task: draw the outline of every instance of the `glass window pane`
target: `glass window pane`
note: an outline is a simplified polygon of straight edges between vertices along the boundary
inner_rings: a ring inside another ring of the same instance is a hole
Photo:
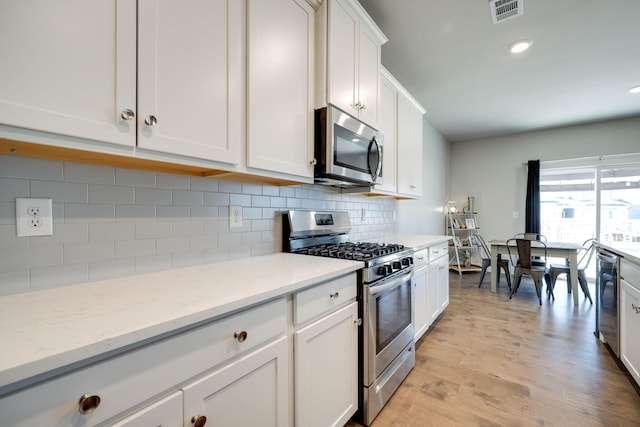
[[[640,166],[626,167],[602,169],[600,175],[601,207],[600,241],[613,246],[629,249],[640,250]]]

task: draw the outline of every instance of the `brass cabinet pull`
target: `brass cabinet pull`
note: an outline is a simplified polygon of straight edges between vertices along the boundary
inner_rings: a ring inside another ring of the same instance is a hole
[[[242,343],[247,339],[248,335],[246,331],[236,331],[234,334],[234,338],[240,343]]]
[[[147,126],[154,126],[156,125],[158,120],[157,119],[156,117],[152,115],[147,115],[149,116],[146,116],[144,121]]]
[[[79,412],[82,414],[89,414],[95,411],[98,407],[100,405],[101,399],[99,396],[86,393],[81,396],[79,400]]]
[[[636,312],[636,314],[640,314],[640,306],[636,305],[632,303],[632,307]]]
[[[194,426],[195,427],[201,427],[205,426],[207,418],[205,417],[207,416],[196,415],[192,417],[191,421]]]
[[[328,296],[332,299],[336,299],[340,297],[339,292],[334,292],[336,293],[332,293]]]
[[[361,326],[363,322],[361,318],[359,318],[354,321],[354,322],[357,326]]]
[[[122,119],[127,120],[131,120],[135,118],[135,114],[133,110],[127,108],[122,110],[121,115]]]

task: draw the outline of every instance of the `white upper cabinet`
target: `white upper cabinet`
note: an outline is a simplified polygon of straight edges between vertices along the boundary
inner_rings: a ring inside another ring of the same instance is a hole
[[[399,92],[397,102],[398,109],[397,124],[397,172],[398,193],[411,197],[417,198],[422,196],[422,165],[423,143],[423,115],[425,111],[409,97]]]
[[[385,70],[381,74],[381,79],[379,105],[379,130],[383,135],[384,139],[383,154],[383,165],[382,169],[383,177],[383,184],[375,185],[375,190],[381,190],[393,193],[397,192],[397,144],[396,140],[397,118],[397,90],[390,78],[390,74]]]
[[[304,0],[248,0],[248,64],[247,167],[313,178],[313,166],[314,92],[314,9]]]
[[[239,163],[242,145],[243,107],[243,13],[241,2],[230,0],[195,0],[158,2],[154,0],[139,0],[138,5],[138,146],[146,149],[235,164]]]
[[[2,77],[0,81],[0,124],[101,141],[133,147],[136,141],[136,121],[121,118],[125,110],[136,111],[136,2],[124,0],[108,0],[51,2],[35,0],[0,0],[0,57],[2,61]]]
[[[319,44],[324,46],[320,53],[322,60],[318,62],[324,68],[319,75],[326,75],[319,83],[319,104],[330,103],[376,128],[378,124],[378,112],[380,47],[388,40],[356,0],[331,0],[322,4],[321,8],[326,8],[318,15],[326,17],[318,34]]]
[[[380,71],[381,78],[379,110],[379,129],[384,136],[385,142],[383,150],[383,184],[374,186],[372,192],[376,194],[392,195],[398,198],[417,198],[422,196],[422,161],[423,139],[423,117],[425,110],[387,70],[381,66]]]

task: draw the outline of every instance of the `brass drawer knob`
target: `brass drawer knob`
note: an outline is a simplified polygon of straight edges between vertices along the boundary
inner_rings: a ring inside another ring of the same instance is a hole
[[[236,331],[234,334],[234,338],[240,343],[242,343],[247,339],[248,335],[246,331]]]
[[[95,411],[98,407],[100,405],[101,399],[98,395],[83,394],[79,400],[79,412],[82,414],[89,414]]]
[[[192,417],[191,421],[194,426],[195,427],[201,427],[205,426],[207,418],[204,416],[196,415]]]

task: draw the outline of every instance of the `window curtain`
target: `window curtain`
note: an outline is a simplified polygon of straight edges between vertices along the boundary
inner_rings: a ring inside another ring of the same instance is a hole
[[[527,192],[526,197],[525,228],[525,232],[530,233],[535,233],[539,234],[541,231],[540,195],[540,160],[529,160],[528,165]]]

